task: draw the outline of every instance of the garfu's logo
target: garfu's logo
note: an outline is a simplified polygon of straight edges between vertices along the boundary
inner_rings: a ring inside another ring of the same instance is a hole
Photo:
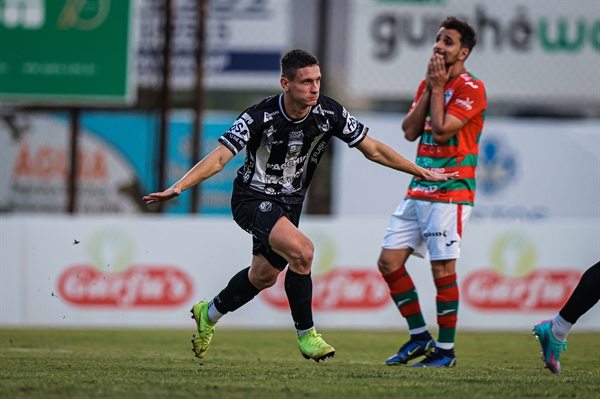
[[[535,268],[536,255],[534,246],[525,235],[517,233],[508,233],[498,238],[491,251],[491,268],[475,271],[467,276],[460,290],[467,305],[483,311],[524,312],[539,311],[553,311],[561,308],[568,299],[581,277],[581,271],[563,268],[557,269]],[[515,261],[509,263],[504,260],[511,253],[516,254]]]
[[[130,263],[133,257],[133,244],[129,238],[119,230],[109,229],[97,232],[88,242],[91,256],[92,264],[73,265],[64,270],[57,280],[59,297],[74,306],[92,308],[96,307],[109,308],[122,308],[175,307],[185,303],[189,300],[193,293],[192,279],[185,271],[174,266],[164,265],[134,265]],[[109,264],[103,255],[106,251],[116,253]]]
[[[335,244],[323,234],[309,234],[315,245],[315,253],[312,277],[313,283],[313,311],[330,311],[375,310],[380,309],[391,303],[388,285],[381,276],[379,272],[371,267],[363,268],[355,268],[335,267]],[[282,273],[274,286],[261,292],[260,297],[272,307],[282,310],[289,310],[289,305],[284,285],[284,273]]]

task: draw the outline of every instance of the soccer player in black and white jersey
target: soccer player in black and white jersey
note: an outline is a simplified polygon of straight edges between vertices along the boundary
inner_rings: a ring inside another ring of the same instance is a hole
[[[285,277],[285,288],[297,332],[300,351],[305,358],[319,361],[334,355],[335,349],[324,341],[315,329],[312,316],[312,293],[311,266],[314,248],[312,242],[298,228],[300,214],[308,187],[317,165],[330,139],[335,137],[360,150],[367,159],[429,181],[447,181],[457,174],[442,174],[424,169],[409,161],[384,144],[367,136],[368,128],[349,114],[343,106],[334,100],[320,94],[321,74],[317,58],[309,52],[299,49],[292,49],[281,58],[281,85],[284,93],[269,97],[245,110],[228,130],[220,137],[218,146],[167,190],[147,195],[143,199],[147,204],[168,200],[219,172],[233,156],[246,149],[245,163],[238,171],[234,183],[231,203],[233,217],[240,227],[253,235],[253,255],[251,265],[233,276],[226,287],[210,301],[197,302],[192,309],[192,317],[196,320],[197,331],[192,342],[195,355],[202,359],[207,352],[217,322],[222,316],[237,309],[254,298],[260,291],[274,285],[280,272],[288,265]]]

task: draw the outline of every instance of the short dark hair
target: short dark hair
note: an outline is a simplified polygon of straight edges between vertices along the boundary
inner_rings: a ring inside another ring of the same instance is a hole
[[[298,70],[302,68],[315,65],[319,65],[318,59],[314,55],[309,52],[305,50],[299,49],[292,49],[285,53],[281,59],[281,76],[292,80],[294,79]]]
[[[460,40],[462,48],[468,48],[470,52],[477,43],[477,38],[475,30],[469,25],[466,21],[458,19],[452,16],[449,16],[441,23],[440,28],[451,29],[456,30],[461,36]]]

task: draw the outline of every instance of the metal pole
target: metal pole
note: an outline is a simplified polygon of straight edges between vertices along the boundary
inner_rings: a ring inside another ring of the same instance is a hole
[[[70,166],[67,190],[68,190],[68,199],[67,210],[69,214],[74,214],[76,209],[77,187],[78,163],[78,147],[79,125],[80,110],[76,108],[71,109],[70,142]]]
[[[162,191],[166,189],[167,148],[168,142],[168,118],[170,107],[170,71],[172,24],[172,0],[165,0],[164,42],[163,47],[163,60],[160,115],[160,128],[159,151],[158,178],[158,190]],[[158,211],[160,214],[163,210],[162,203],[159,203]]]
[[[309,214],[331,214],[331,172],[333,152],[333,145],[330,143],[323,154],[321,160],[312,180],[310,188],[307,194],[308,198],[305,211]],[[329,0],[319,0],[318,14],[317,39],[316,55],[319,60],[321,71],[325,77],[322,81],[321,92],[325,92],[327,85],[327,48],[329,33],[328,29],[329,13]]]
[[[196,83],[194,93],[194,118],[192,144],[191,167],[198,163],[202,149],[201,143],[204,100],[204,58],[206,42],[205,39],[208,0],[200,0],[197,6],[197,28],[196,32],[197,36],[196,59]],[[198,212],[202,192],[198,184],[191,188],[191,206],[190,211],[193,215]]]

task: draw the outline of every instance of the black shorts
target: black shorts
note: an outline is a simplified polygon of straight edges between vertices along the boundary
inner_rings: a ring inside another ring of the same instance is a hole
[[[303,204],[286,204],[261,196],[255,195],[247,189],[240,188],[236,189],[234,183],[234,188],[231,201],[231,206],[233,217],[238,225],[253,236],[253,255],[262,254],[268,261],[273,266],[280,270],[284,269],[288,263],[283,257],[273,251],[269,244],[269,235],[276,222],[283,216],[287,217],[297,228],[298,226]]]

